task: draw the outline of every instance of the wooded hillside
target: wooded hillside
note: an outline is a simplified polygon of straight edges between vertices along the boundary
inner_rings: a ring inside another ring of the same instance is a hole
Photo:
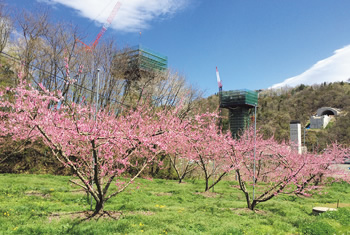
[[[269,91],[260,92],[258,119],[259,126],[267,137],[273,134],[277,140],[289,140],[289,122],[292,120],[300,120],[303,128],[310,122],[310,116],[315,115],[317,110],[322,107],[331,107],[341,109],[342,115],[335,117],[335,121],[331,122],[324,130],[306,130],[306,144],[309,150],[317,145],[322,149],[327,142],[336,141],[346,144],[350,144],[350,120],[348,115],[350,108],[350,83],[339,82],[341,83],[335,83],[310,86],[301,85],[295,88],[277,92]]]
[[[311,116],[316,114],[317,109],[324,107],[331,107],[341,109],[342,115],[334,118],[324,130],[318,130],[306,129],[305,141],[309,150],[318,148],[321,149],[328,143],[335,141],[348,145],[350,142],[350,119],[348,114],[350,110],[350,84],[345,82],[334,83],[309,86],[301,85],[295,88],[285,88],[277,90],[263,90],[259,94],[257,122],[257,126],[263,133],[265,137],[269,137],[273,135],[279,141],[289,141],[289,124],[291,120],[300,120],[303,129],[309,122]],[[201,101],[201,108],[213,110],[217,109],[219,101],[218,95],[216,94]],[[225,131],[228,127],[227,115],[229,111],[222,109],[223,123],[223,128]]]

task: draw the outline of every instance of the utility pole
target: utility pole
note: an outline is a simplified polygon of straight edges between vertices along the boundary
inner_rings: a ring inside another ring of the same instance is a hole
[[[222,89],[222,85],[218,69],[216,66],[216,74],[219,90],[219,95],[218,93],[219,97],[219,130],[221,130],[222,123],[221,112],[221,107],[220,109],[221,101]],[[215,162],[213,159],[213,185],[215,181],[215,173],[214,175],[215,169]],[[212,188],[212,192],[214,192],[214,185]]]
[[[99,77],[100,69],[97,69],[97,80],[96,97],[96,106],[94,118],[95,122],[95,127],[96,129],[97,121],[98,106],[99,100]],[[95,161],[94,157],[92,155],[92,174],[91,187],[93,187],[94,182],[93,178],[95,173],[94,171],[96,162]],[[90,208],[91,211],[92,209],[92,201],[93,197],[91,193]],[[97,150],[96,153],[97,155]]]
[[[97,84],[96,99],[96,109],[95,116],[96,114],[97,115],[99,103],[99,77],[100,69],[97,69]],[[96,120],[96,116],[95,117],[95,122]]]
[[[218,69],[216,66],[216,74],[217,80],[219,91],[219,127],[220,129],[222,124],[221,113],[221,109],[220,107],[221,103],[222,89],[222,85]]]
[[[253,162],[253,202],[255,198],[255,182],[256,166],[256,122],[257,108],[257,104],[255,104],[254,109],[254,151],[253,155],[254,153],[253,159],[254,157]]]

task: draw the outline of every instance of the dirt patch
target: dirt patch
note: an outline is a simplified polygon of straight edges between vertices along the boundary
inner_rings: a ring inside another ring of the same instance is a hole
[[[238,189],[240,189],[240,186],[238,185],[230,185],[230,187]]]
[[[242,215],[253,214],[266,215],[267,213],[266,211],[254,209],[256,210],[253,211],[248,208],[230,208],[231,211],[238,215]]]
[[[74,219],[79,219],[83,221],[86,220],[91,220],[96,219],[94,220],[105,219],[109,219],[116,220],[120,219],[123,214],[122,212],[116,211],[104,211],[99,213],[95,215],[93,211],[82,211],[78,212],[62,212],[52,213],[48,218],[50,222],[53,220],[58,220],[67,218]]]
[[[59,212],[50,214],[48,217],[49,222],[52,222],[53,220],[68,219],[73,219],[71,220],[77,219],[82,221],[97,220],[101,219],[108,220],[117,220],[121,218],[126,214],[135,215],[141,215],[150,216],[155,214],[154,212],[150,211],[133,211],[125,213],[124,213],[120,211],[104,211],[99,213],[95,215],[93,211],[81,211],[77,212]]]
[[[129,212],[128,213],[128,214],[135,215],[139,214],[149,216],[156,214],[155,213],[151,211],[131,211]]]
[[[77,189],[79,190],[71,190],[70,193],[75,194],[80,194],[78,195],[82,194],[86,194],[85,195],[87,194],[85,190],[81,189]]]
[[[174,194],[166,192],[163,192],[154,194],[156,196],[171,196]]]
[[[350,207],[350,203],[338,203],[340,204],[334,203],[326,203],[328,204],[321,205],[319,206],[333,208],[337,208],[337,205],[339,208],[346,207]]]
[[[180,184],[179,182],[179,185],[186,185],[188,183],[184,181],[183,180]]]
[[[38,191],[26,191],[25,194],[27,196],[34,196],[46,198],[50,197],[52,195],[48,194],[42,193]]]
[[[210,198],[214,198],[220,195],[219,193],[211,192],[198,192],[194,194],[205,196],[204,197]]]

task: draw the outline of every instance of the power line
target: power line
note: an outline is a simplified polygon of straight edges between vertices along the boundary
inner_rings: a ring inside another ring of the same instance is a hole
[[[91,21],[85,29],[84,31],[88,31],[88,30],[93,23],[97,21],[97,18],[99,18],[111,4],[114,0],[111,0],[100,13],[98,13],[96,17],[93,19]],[[103,23],[102,24],[103,26]]]
[[[69,82],[68,80],[63,77],[61,77],[57,75],[53,75],[52,73],[38,67],[33,65],[29,65],[29,67],[30,67],[45,73],[48,74],[50,79],[54,78],[55,77],[65,82]],[[22,62],[20,58],[17,58],[8,54],[4,52],[0,52],[8,58],[14,60],[12,61]],[[75,83],[76,84],[71,84],[73,85],[80,88],[85,89],[87,91],[92,92],[90,93],[94,93],[96,92],[79,84]]]
[[[33,65],[28,65],[28,66],[44,73],[47,74],[49,79],[52,80],[55,78],[57,78],[62,81],[68,83],[66,82],[70,82],[70,81],[61,76],[55,75],[43,69]],[[92,94],[97,95],[97,92],[93,90],[83,86],[83,85],[77,83],[73,83],[71,85],[76,86],[74,87],[80,88]],[[17,58],[8,54],[4,52],[0,52],[1,54],[9,59],[10,59],[19,63],[20,63],[23,61],[19,58]],[[131,107],[130,106],[123,103],[114,99],[109,98],[109,99],[105,98],[107,97],[101,96],[105,99],[112,101],[124,106],[129,107]],[[34,81],[38,86],[38,84],[34,79]]]

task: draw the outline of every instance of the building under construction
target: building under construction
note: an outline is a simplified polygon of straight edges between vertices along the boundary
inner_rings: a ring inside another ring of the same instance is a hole
[[[257,106],[258,102],[258,93],[256,92],[245,89],[241,90],[221,91],[219,92],[220,104],[220,108],[225,108],[229,109],[229,120],[230,130],[232,134],[233,138],[238,138],[242,131],[244,131],[250,125],[251,117],[253,109]]]
[[[138,46],[133,47],[128,53],[130,57],[130,61],[132,64],[136,64],[140,70],[149,71],[165,71],[167,68],[168,60],[167,56],[162,55],[150,49],[140,45],[136,45]]]
[[[143,77],[151,77],[160,72],[164,72],[167,70],[168,60],[167,56],[162,55],[150,49],[140,45],[138,45],[129,49],[125,52],[121,54],[117,55],[117,57],[121,57],[125,59],[123,64],[125,65],[124,71],[124,75],[131,81],[136,81]]]
[[[127,98],[131,100],[136,97],[141,97],[143,93],[145,86],[154,80],[160,81],[166,78],[167,72],[166,74],[168,62],[167,56],[162,55],[152,50],[140,45],[138,45],[130,48],[127,48],[123,51],[116,54],[114,58],[113,65],[113,76],[124,81],[125,82],[123,90],[123,98],[122,102],[124,102]]]

